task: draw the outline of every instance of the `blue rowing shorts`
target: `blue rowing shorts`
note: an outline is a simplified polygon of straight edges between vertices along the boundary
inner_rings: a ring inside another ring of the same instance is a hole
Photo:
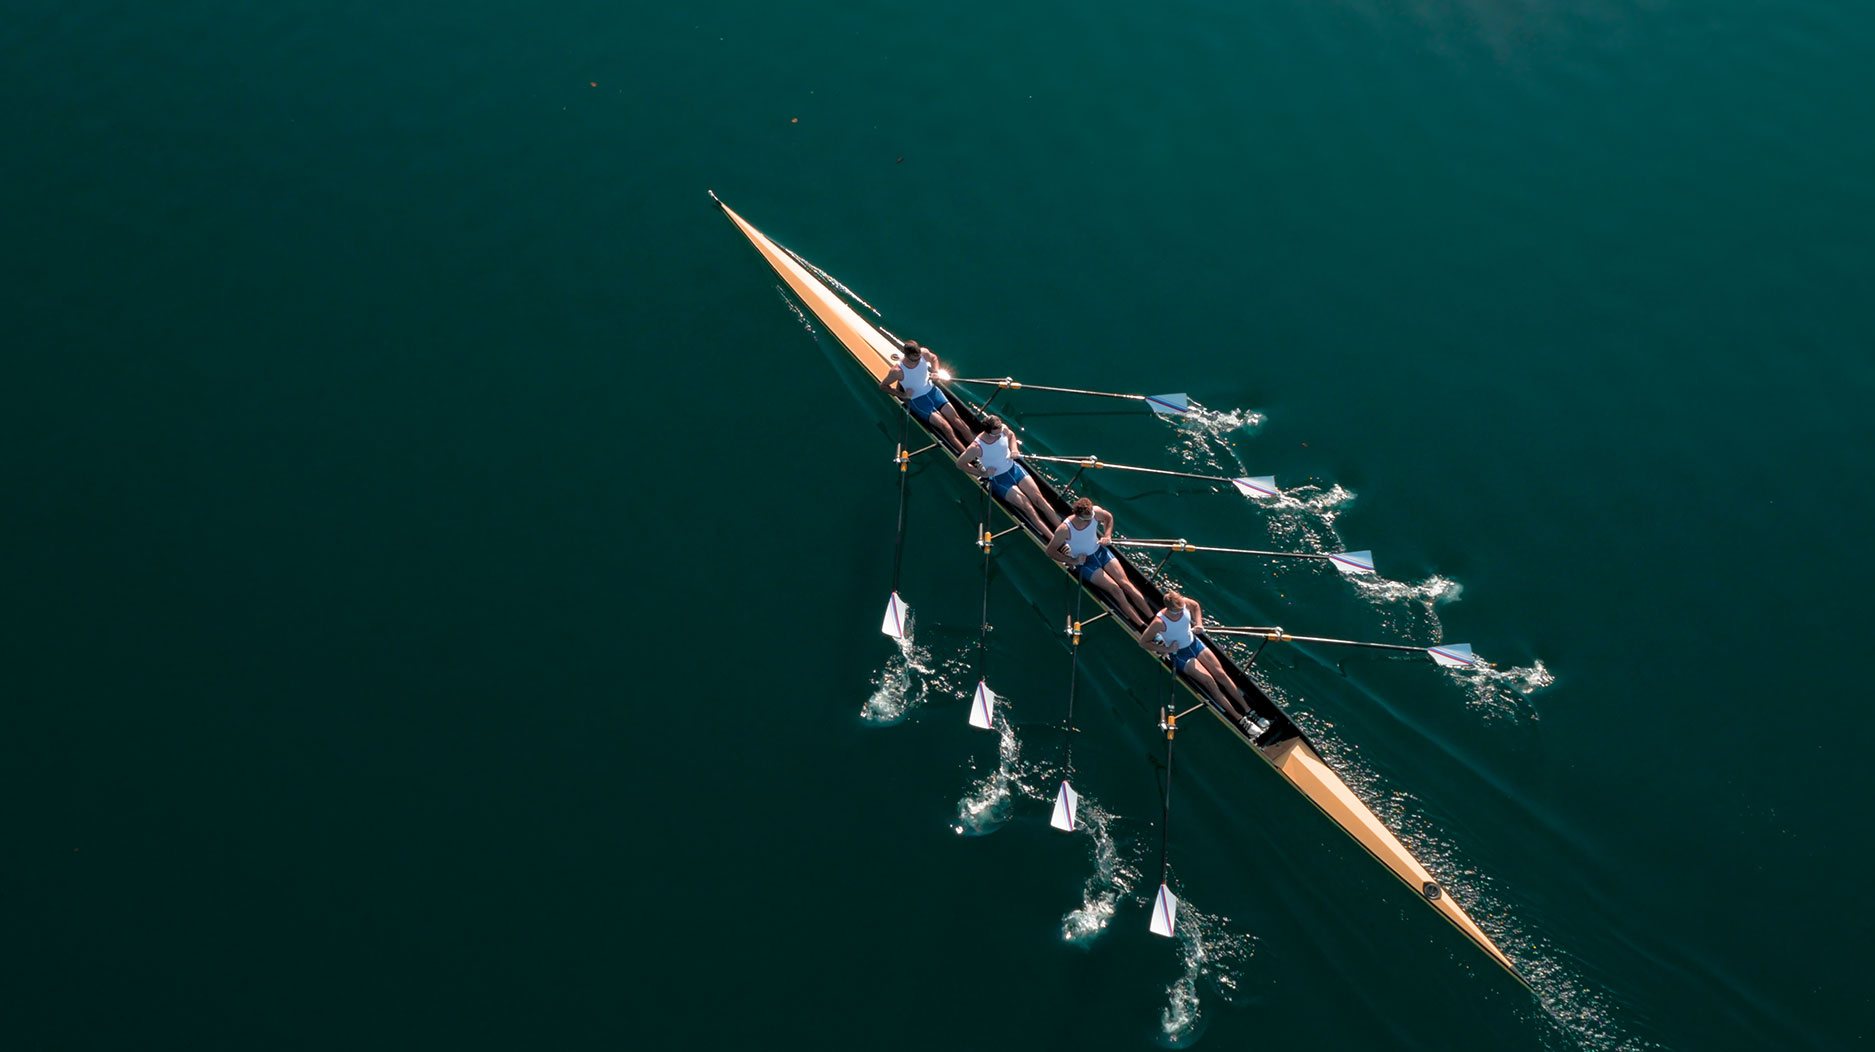
[[[1082,580],[1091,581],[1109,563],[1115,558],[1107,547],[1101,545],[1094,553],[1090,555],[1075,569]]]
[[[943,391],[934,385],[922,395],[909,399],[908,408],[923,422],[948,403]]]
[[[1176,671],[1182,671],[1186,665],[1204,652],[1205,648],[1203,641],[1195,638],[1191,644],[1173,654],[1172,658]]]
[[[989,486],[993,495],[998,498],[1002,498],[1022,481],[1027,478],[1027,474],[1019,464],[1014,464],[1006,471],[989,479]]]

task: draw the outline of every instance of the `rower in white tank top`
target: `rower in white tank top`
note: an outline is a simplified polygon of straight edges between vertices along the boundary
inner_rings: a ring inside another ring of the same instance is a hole
[[[1221,707],[1253,742],[1268,728],[1268,722],[1259,719],[1247,702],[1241,688],[1229,674],[1218,657],[1194,634],[1202,628],[1202,610],[1198,603],[1171,590],[1165,593],[1165,607],[1149,620],[1139,636],[1139,643],[1157,656],[1170,659],[1176,672],[1191,680],[1201,693]]]
[[[952,450],[961,451],[968,445],[973,433],[935,381],[946,377],[935,355],[915,341],[907,340],[902,345],[902,356],[886,371],[880,386],[905,402],[908,410],[931,431],[933,435]]]
[[[1152,608],[1127,573],[1125,565],[1106,545],[1111,542],[1114,520],[1112,514],[1085,497],[1073,503],[1070,516],[1063,520],[1048,543],[1048,554],[1066,569],[1094,588],[1098,595],[1130,626],[1136,629],[1150,620]]]
[[[928,393],[932,388],[931,373],[933,356],[921,354],[915,364],[906,364],[902,361],[900,367],[901,374],[900,383],[908,399],[917,399]]]
[[[1001,500],[1036,532],[1044,536],[1056,528],[1060,518],[1028,473],[1019,462],[1019,442],[1000,418],[992,415],[984,418],[982,430],[957,459],[957,466],[986,484],[992,495]]]
[[[1068,531],[1067,552],[1070,556],[1078,556],[1083,559],[1094,554],[1100,547],[1101,526],[1097,520],[1091,518],[1083,525],[1075,518],[1071,518],[1066,521]]]
[[[1007,472],[1014,464],[1011,452],[1012,437],[1006,427],[997,432],[998,437],[992,441],[979,440],[980,448],[977,461],[987,477],[993,478]]]
[[[1162,641],[1167,648],[1175,652],[1183,650],[1192,644],[1193,616],[1188,608],[1181,609],[1178,617],[1174,618],[1168,606],[1167,611],[1159,616],[1162,627]]]

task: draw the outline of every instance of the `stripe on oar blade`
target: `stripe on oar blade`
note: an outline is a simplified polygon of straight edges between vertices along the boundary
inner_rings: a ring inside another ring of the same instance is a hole
[[[1165,884],[1161,884],[1154,904],[1150,926],[1150,930],[1154,934],[1170,938],[1174,935],[1178,900]]]
[[[1372,551],[1359,551],[1357,552],[1331,553],[1328,557],[1338,570],[1344,573],[1355,575],[1376,573]]]
[[[1183,392],[1174,394],[1150,395],[1145,397],[1145,401],[1153,412],[1160,415],[1178,415],[1186,413],[1189,407],[1189,396]]]
[[[1071,787],[1065,779],[1061,784],[1054,806],[1050,825],[1059,830],[1072,832],[1075,827],[1078,795]]]
[[[881,627],[881,632],[896,639],[906,639],[906,626],[908,622],[908,608],[897,593],[893,592],[890,596]]]
[[[1270,497],[1279,497],[1281,492],[1277,487],[1273,475],[1263,477],[1248,477],[1232,478],[1232,483],[1242,495],[1249,498]]]
[[[1455,668],[1476,667],[1479,663],[1470,646],[1466,644],[1450,644],[1428,648],[1428,652],[1436,664],[1442,667]]]
[[[996,697],[981,679],[974,693],[969,715],[969,722],[971,726],[981,729],[990,729],[992,725],[993,706]]]

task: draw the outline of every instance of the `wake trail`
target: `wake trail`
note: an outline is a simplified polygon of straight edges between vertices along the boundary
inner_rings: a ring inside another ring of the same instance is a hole
[[[1202,1036],[1206,1021],[1204,1001],[1207,990],[1229,1005],[1242,1001],[1241,983],[1244,970],[1255,951],[1255,936],[1231,930],[1228,918],[1205,913],[1181,897],[1174,933],[1183,971],[1166,989],[1166,1002],[1161,1012],[1158,1044],[1169,1049],[1190,1047]]]
[[[1061,923],[1061,938],[1071,945],[1087,947],[1108,929],[1117,911],[1119,902],[1137,886],[1140,876],[1136,849],[1123,853],[1113,831],[1114,815],[1098,807],[1090,797],[1082,796],[1077,815],[1077,832],[1087,835],[1093,869],[1083,884],[1081,905],[1063,916]]]
[[[860,717],[865,723],[876,726],[888,726],[901,722],[929,697],[934,671],[930,664],[931,657],[929,649],[915,644],[915,617],[908,612],[904,638],[894,639],[898,651],[872,676],[873,692],[861,706]]]
[[[1033,799],[1043,799],[1045,794],[1027,779],[1021,756],[1021,743],[1007,714],[999,709],[994,716],[993,729],[998,736],[997,761],[995,767],[971,784],[959,801],[952,830],[960,836],[981,836],[994,832],[1009,820],[1013,800],[1019,795]]]

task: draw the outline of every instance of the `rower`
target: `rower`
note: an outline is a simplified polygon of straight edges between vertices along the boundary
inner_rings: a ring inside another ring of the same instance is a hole
[[[1121,612],[1121,616],[1132,626],[1143,626],[1151,617],[1151,606],[1125,572],[1124,565],[1107,546],[1112,540],[1113,515],[1087,498],[1079,498],[1071,507],[1071,516],[1061,521],[1048,545],[1047,553],[1065,568],[1093,586]]]
[[[1240,689],[1224,668],[1217,655],[1194,635],[1203,628],[1202,610],[1199,604],[1175,591],[1167,591],[1164,606],[1140,632],[1139,643],[1157,656],[1171,658],[1176,671],[1191,679],[1209,697],[1224,707],[1253,738],[1267,726],[1259,727]]]
[[[1010,506],[1033,527],[1045,532],[1055,530],[1060,520],[1034,480],[1016,460],[1019,454],[1017,440],[999,417],[991,415],[983,418],[983,429],[957,458],[957,466],[976,478],[986,481],[992,494]]]
[[[881,382],[882,388],[900,398],[920,421],[934,428],[940,439],[956,450],[962,450],[968,445],[972,432],[934,381],[933,375],[940,367],[935,355],[911,339],[903,343],[903,356],[887,373]],[[892,390],[895,382],[899,390]]]

